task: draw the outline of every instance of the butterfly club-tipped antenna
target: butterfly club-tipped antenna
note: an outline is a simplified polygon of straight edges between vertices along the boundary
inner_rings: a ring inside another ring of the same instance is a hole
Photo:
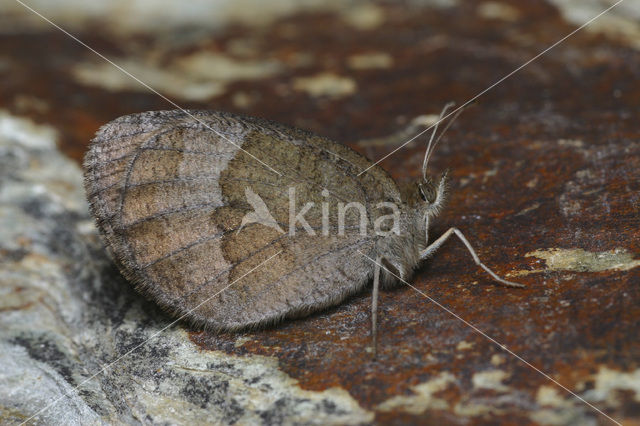
[[[429,156],[430,151],[439,125],[443,118],[446,113],[446,111],[456,104],[452,102],[450,102],[445,105],[440,114],[435,124],[428,143],[426,149],[422,167],[422,171],[423,179],[427,180],[426,179],[427,175],[426,175]]]
[[[423,162],[422,171],[423,178],[426,182],[427,178],[428,163],[437,145],[450,126],[454,123],[457,118],[468,105],[468,103],[458,108],[454,111],[453,116],[446,125],[437,138],[435,138],[439,123],[449,117],[446,114],[449,109],[455,106],[455,103],[449,102],[444,106],[434,127],[427,146]]]

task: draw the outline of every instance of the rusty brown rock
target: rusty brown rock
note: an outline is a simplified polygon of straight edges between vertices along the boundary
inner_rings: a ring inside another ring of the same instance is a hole
[[[513,270],[528,289],[514,292],[495,287],[473,264],[462,247],[451,242],[413,279],[412,284],[621,422],[638,422],[638,392],[632,387],[639,367],[640,270],[636,265],[640,248],[640,153],[638,120],[640,53],[630,40],[602,27],[598,31],[580,32],[483,96],[450,131],[433,160],[433,169],[451,168],[452,193],[447,212],[436,224],[435,235],[452,225],[460,227],[475,244],[481,258],[503,275]],[[145,51],[154,50],[165,64],[179,62],[194,51],[246,56],[252,60],[278,59],[284,71],[263,78],[232,81],[224,93],[205,101],[180,101],[182,106],[233,111],[308,128],[333,140],[344,141],[370,158],[379,158],[395,147],[375,145],[358,146],[355,141],[392,132],[417,115],[436,112],[448,101],[469,99],[577,27],[557,7],[543,1],[507,2],[511,10],[501,14],[493,2],[465,2],[446,8],[408,8],[404,5],[373,4],[384,16],[378,27],[343,25],[343,12],[308,13],[285,17],[261,30],[239,25],[206,37],[202,43],[165,45],[173,37],[149,35],[121,39],[128,51],[97,30],[77,35],[111,57],[143,60]],[[369,296],[363,293],[337,308],[271,329],[242,335],[191,332],[191,339],[203,350],[245,356],[258,354],[277,358],[280,367],[309,391],[342,387],[382,423],[545,423],[552,424],[607,423],[605,419],[407,287],[381,294],[381,352],[376,363],[357,349],[367,346]],[[62,34],[53,32],[0,36],[0,48],[12,60],[1,67],[0,96],[4,108],[56,126],[64,152],[79,161],[91,136],[101,124],[123,114],[168,107],[154,95],[131,89],[113,90],[80,82],[72,72],[77,66],[100,62]],[[400,151],[382,164],[395,180],[413,180],[418,176],[422,150],[416,143]],[[354,63],[379,64],[368,68],[349,68],[349,57],[383,51],[386,59],[359,59]],[[334,82],[341,88],[324,97],[311,94],[326,82]],[[315,86],[305,79],[294,86],[293,79],[315,77]],[[344,76],[356,82],[354,92],[343,81]]]

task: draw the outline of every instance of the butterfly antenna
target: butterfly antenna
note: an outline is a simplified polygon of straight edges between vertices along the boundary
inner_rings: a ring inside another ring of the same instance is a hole
[[[442,110],[434,127],[431,135],[425,152],[425,156],[423,162],[422,170],[423,178],[426,179],[426,175],[428,162],[429,158],[429,154],[432,148],[432,144],[434,140],[439,124],[442,120],[447,110],[455,105],[455,103],[451,102],[446,104]]]
[[[427,166],[430,159],[438,143],[449,128],[454,122],[464,109],[465,108],[459,108],[455,113],[451,119],[444,128],[438,137],[433,144],[432,146],[430,142],[431,149],[426,152],[425,156],[425,160],[423,164],[423,171],[426,171]]]

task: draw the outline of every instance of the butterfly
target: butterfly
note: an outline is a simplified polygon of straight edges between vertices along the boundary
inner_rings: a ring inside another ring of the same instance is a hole
[[[173,314],[211,331],[231,331],[255,328],[306,315],[341,303],[373,282],[372,333],[375,352],[377,331],[377,301],[379,289],[405,280],[452,235],[458,236],[470,251],[476,263],[498,281],[508,286],[522,286],[502,279],[481,263],[470,244],[459,230],[451,228],[432,243],[429,239],[429,223],[440,211],[446,199],[447,174],[435,179],[427,173],[428,162],[438,141],[435,127],[425,154],[421,180],[403,192],[386,171],[352,149],[312,133],[263,119],[213,111],[176,110],[139,113],[120,117],[100,128],[90,145],[84,160],[85,187],[90,208],[109,251],[123,275],[142,293]]]

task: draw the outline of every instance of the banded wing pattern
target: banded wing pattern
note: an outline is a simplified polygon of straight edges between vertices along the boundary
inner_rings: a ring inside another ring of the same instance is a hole
[[[211,111],[156,111],[121,117],[102,127],[93,140],[85,158],[85,186],[93,213],[106,243],[121,271],[142,292],[176,315],[186,314],[193,323],[214,330],[231,330],[271,323],[286,317],[294,317],[340,302],[366,285],[373,272],[372,264],[356,251],[373,255],[377,238],[371,232],[360,234],[360,212],[355,208],[344,209],[344,235],[338,235],[338,223],[323,223],[323,212],[329,211],[334,217],[340,203],[358,202],[366,206],[367,220],[371,228],[373,206],[382,201],[400,202],[400,194],[394,182],[381,168],[375,168],[358,178],[357,173],[370,165],[369,161],[349,148],[307,132],[264,120]],[[247,187],[261,198],[280,228],[250,222],[240,229],[243,217],[253,210],[245,195]],[[314,203],[303,216],[308,226],[300,219],[290,231],[290,211],[301,212],[307,203]],[[258,162],[252,155],[279,171],[279,175]],[[266,266],[251,270],[280,251]]]

